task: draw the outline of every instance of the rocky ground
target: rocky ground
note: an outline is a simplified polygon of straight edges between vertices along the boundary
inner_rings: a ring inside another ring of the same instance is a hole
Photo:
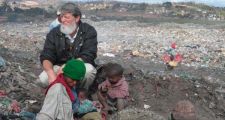
[[[125,75],[126,75],[130,86],[131,100],[129,108],[113,116],[113,119],[119,119],[123,120],[128,119],[136,119],[149,120],[150,117],[153,120],[166,119],[169,115],[176,102],[183,100],[190,100],[195,105],[197,114],[199,120],[225,120],[225,83],[224,79],[225,67],[225,24],[208,25],[187,23],[183,24],[169,23],[141,23],[134,21],[93,21],[85,19],[89,23],[95,27],[98,33],[98,57],[96,61],[100,65],[111,61],[120,63],[126,68]],[[34,110],[33,103],[38,107],[43,99],[43,90],[35,84],[36,76],[41,72],[41,68],[38,55],[43,46],[45,37],[48,31],[48,26],[51,21],[39,21],[32,23],[0,23],[0,55],[5,60],[6,66],[1,70],[0,77],[0,90],[5,91],[5,94],[12,100],[17,100],[21,109],[29,109]],[[183,55],[183,61],[173,70],[167,70],[162,60],[162,56],[174,41],[177,45],[176,51]],[[4,105],[0,102],[0,107]],[[128,118],[124,116],[130,116]]]

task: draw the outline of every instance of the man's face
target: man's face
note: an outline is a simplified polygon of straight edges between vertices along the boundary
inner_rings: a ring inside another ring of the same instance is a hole
[[[76,81],[71,79],[71,78],[65,76],[64,79],[65,77],[65,81],[69,87],[74,87],[75,86],[77,82]]]
[[[77,27],[77,23],[78,23],[80,19],[79,15],[78,17],[74,17],[71,13],[65,13],[61,15],[61,26],[60,28],[61,32],[68,35],[73,33],[76,29]]]
[[[76,18],[70,13],[65,13],[61,15],[61,19],[62,23],[60,24],[66,25],[68,25],[66,26],[70,25],[75,22]]]

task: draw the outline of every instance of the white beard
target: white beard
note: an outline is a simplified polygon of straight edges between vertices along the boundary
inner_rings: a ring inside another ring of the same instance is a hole
[[[70,24],[72,25],[65,25],[61,24],[60,27],[60,31],[65,34],[68,35],[72,33],[76,30],[77,26],[77,24],[75,23]]]

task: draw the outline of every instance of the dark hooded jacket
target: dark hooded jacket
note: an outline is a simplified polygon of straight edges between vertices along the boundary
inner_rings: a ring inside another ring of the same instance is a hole
[[[42,64],[44,60],[48,60],[51,61],[53,65],[61,65],[65,63],[70,59],[75,58],[82,58],[85,63],[89,63],[95,66],[95,65],[94,61],[97,55],[97,33],[94,27],[90,26],[89,24],[80,22],[79,24],[79,28],[77,34],[77,35],[73,43],[70,43],[69,37],[68,39],[65,34],[63,34],[60,30],[60,26],[57,27],[51,30],[47,35],[44,46],[42,53],[41,51],[40,60]]]

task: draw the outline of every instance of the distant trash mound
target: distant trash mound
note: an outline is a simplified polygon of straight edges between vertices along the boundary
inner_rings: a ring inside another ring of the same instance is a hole
[[[135,108],[128,108],[126,109],[125,109],[117,113],[113,114],[110,118],[110,120],[167,120],[164,117],[157,114],[152,111],[148,110],[146,110]]]

